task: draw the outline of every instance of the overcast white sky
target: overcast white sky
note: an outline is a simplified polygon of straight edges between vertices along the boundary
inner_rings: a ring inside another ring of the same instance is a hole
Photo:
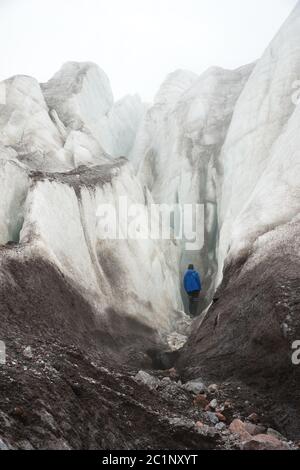
[[[0,0],[0,80],[16,74],[26,74],[34,76],[41,81],[49,79],[64,62],[71,60],[96,62],[109,76],[115,97],[118,98],[128,93],[139,93],[144,100],[150,101],[167,74],[179,68],[189,69],[199,74],[212,65],[234,68],[252,61],[259,57],[298,0]]]

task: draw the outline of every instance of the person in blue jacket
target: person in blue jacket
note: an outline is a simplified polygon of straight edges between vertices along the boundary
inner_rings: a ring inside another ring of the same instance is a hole
[[[194,265],[190,264],[187,270],[184,275],[184,287],[189,297],[189,312],[192,317],[197,316],[198,312],[198,308],[199,296],[202,289],[201,281],[199,273],[194,269]]]

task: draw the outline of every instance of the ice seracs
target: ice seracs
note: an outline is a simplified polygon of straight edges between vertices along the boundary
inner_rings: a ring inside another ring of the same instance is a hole
[[[46,83],[41,86],[47,103],[50,110],[55,110],[61,122],[70,130],[84,132],[96,140],[104,152],[116,157],[128,156],[135,139],[136,131],[145,108],[138,95],[125,97],[115,103],[108,78],[104,72],[96,65],[92,63],[86,63],[68,62]]]
[[[55,166],[62,169],[67,168],[61,151],[63,144],[63,140],[57,128],[51,120],[46,103],[39,84],[35,79],[25,76],[17,76],[3,82],[2,87],[5,90],[3,103],[0,104],[0,143],[11,151],[15,150],[18,160],[23,162],[28,166],[32,168],[40,168],[49,169]]]

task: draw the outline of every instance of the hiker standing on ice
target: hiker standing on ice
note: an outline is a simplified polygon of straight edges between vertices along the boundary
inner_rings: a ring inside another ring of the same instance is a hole
[[[198,308],[199,296],[202,289],[201,281],[199,273],[194,269],[194,265],[190,264],[187,271],[185,272],[184,279],[184,287],[189,297],[189,312],[192,317],[196,317],[198,313]]]

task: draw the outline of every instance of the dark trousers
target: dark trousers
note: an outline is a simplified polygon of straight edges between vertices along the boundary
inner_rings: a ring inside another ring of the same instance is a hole
[[[195,317],[198,316],[199,300],[200,291],[196,291],[188,293],[189,297],[189,312],[191,317]]]

